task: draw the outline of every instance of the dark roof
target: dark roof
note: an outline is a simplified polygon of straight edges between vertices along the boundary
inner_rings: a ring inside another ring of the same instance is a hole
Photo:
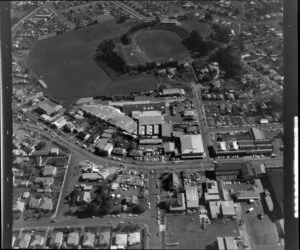
[[[283,212],[283,208],[284,204],[283,205],[284,197],[284,182],[283,175],[284,173],[283,168],[278,168],[274,169],[267,169],[267,171],[269,179],[270,184],[272,188],[272,190],[276,200],[280,206],[281,207],[281,211]]]

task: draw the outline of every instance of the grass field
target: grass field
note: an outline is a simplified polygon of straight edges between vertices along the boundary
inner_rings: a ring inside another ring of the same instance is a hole
[[[154,89],[158,86],[154,76],[144,76],[138,79],[124,79],[113,81],[108,76],[96,63],[93,58],[97,47],[104,39],[120,36],[133,24],[127,23],[118,26],[113,20],[109,20],[83,29],[71,31],[48,39],[37,41],[31,49],[28,57],[27,64],[31,70],[45,81],[48,86],[45,90],[45,94],[57,101],[65,105],[70,105],[79,98],[84,97],[104,95],[108,96],[113,95],[122,94],[135,91],[145,91]]]
[[[174,32],[166,30],[146,30],[141,32],[137,32],[134,36],[133,39],[140,52],[144,58],[146,62],[162,62],[169,61],[170,58],[175,59],[182,59],[188,55],[188,51],[182,43],[182,39]]]
[[[201,229],[199,218],[198,216],[166,216],[166,239],[167,243],[176,242],[180,244],[176,247],[172,246],[172,249],[212,249],[211,246],[214,246],[218,236],[237,236],[238,232],[236,224],[232,221],[228,221],[224,223],[220,223],[212,222],[212,224],[207,226],[205,230]],[[191,218],[195,218],[192,222]]]

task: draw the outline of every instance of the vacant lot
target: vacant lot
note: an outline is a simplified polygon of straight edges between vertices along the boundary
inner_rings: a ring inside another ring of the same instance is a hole
[[[141,78],[112,81],[107,75],[96,63],[93,58],[97,47],[103,40],[123,34],[129,28],[130,24],[117,25],[113,20],[109,20],[100,24],[78,30],[71,31],[54,37],[36,42],[31,49],[27,63],[29,67],[40,77],[44,79],[48,87],[45,91],[45,94],[65,105],[70,105],[79,98],[84,97],[122,94],[135,91],[145,91],[154,89],[158,86],[154,76],[145,76]]]
[[[198,216],[166,216],[166,243],[178,242],[180,244],[176,247],[173,246],[169,249],[213,249],[209,247],[213,247],[218,236],[234,236],[238,235],[237,227],[234,221],[230,221],[217,223],[212,221],[212,224],[207,226],[208,227],[204,230],[201,228]]]
[[[148,62],[160,62],[169,61],[170,58],[175,59],[181,59],[188,55],[188,51],[182,43],[182,39],[174,32],[166,30],[146,30],[141,32],[136,33],[133,39],[134,39],[137,46],[140,50],[144,58]]]

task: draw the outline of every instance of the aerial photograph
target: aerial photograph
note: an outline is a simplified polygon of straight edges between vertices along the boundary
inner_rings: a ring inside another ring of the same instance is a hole
[[[125,1],[11,1],[12,64],[13,156],[12,170],[13,178],[13,224],[12,249],[175,249],[240,250],[244,249],[267,250],[283,250],[285,246],[284,213],[283,122],[283,0],[265,0]]]

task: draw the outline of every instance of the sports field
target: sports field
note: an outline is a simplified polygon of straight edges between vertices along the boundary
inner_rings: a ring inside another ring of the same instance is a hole
[[[189,53],[182,43],[182,39],[174,32],[166,30],[143,30],[145,31],[138,32],[132,37],[132,41],[142,55],[146,62],[162,62],[169,61],[169,59],[182,59],[188,55]]]
[[[120,36],[133,24],[126,24],[118,25],[112,19],[108,21],[88,27],[83,29],[71,31],[48,39],[37,41],[32,47],[28,57],[27,63],[30,69],[45,81],[48,86],[44,94],[68,106],[79,98],[84,97],[104,95],[113,95],[122,94],[135,91],[145,91],[154,89],[158,86],[154,76],[145,76],[138,79],[125,79],[113,81],[106,74],[96,63],[93,58],[97,47],[104,39]]]

